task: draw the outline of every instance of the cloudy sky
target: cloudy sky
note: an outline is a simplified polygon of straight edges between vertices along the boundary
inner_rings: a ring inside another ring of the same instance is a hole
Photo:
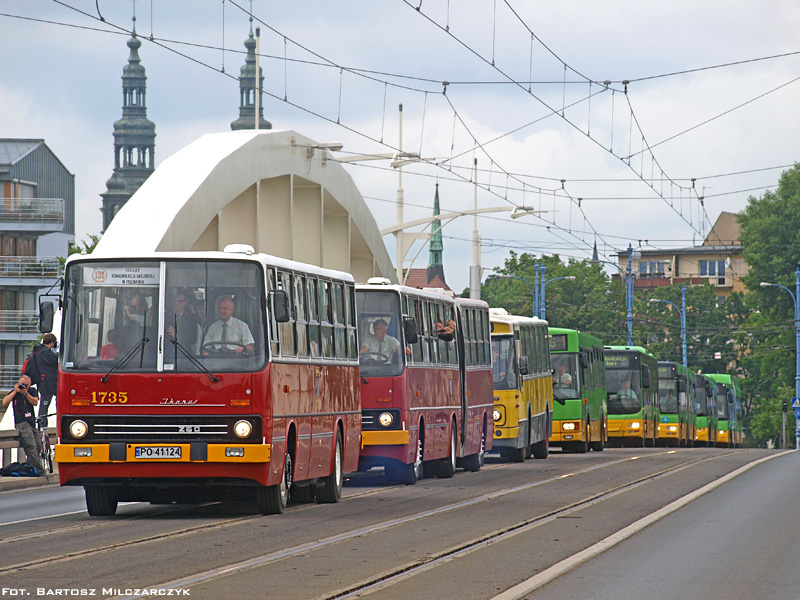
[[[784,1],[682,1],[658,4],[627,1],[413,0],[405,1],[138,0],[136,28],[143,41],[140,55],[147,72],[148,117],[156,124],[156,164],[207,132],[226,131],[238,114],[238,81],[251,10],[261,33],[261,63],[265,76],[265,115],[276,129],[292,129],[319,141],[343,141],[343,157],[398,149],[398,104],[403,103],[403,150],[437,160],[404,167],[405,221],[430,215],[437,181],[443,213],[474,207],[473,160],[478,160],[478,203],[481,208],[524,206],[546,211],[512,220],[500,212],[478,218],[484,269],[502,265],[510,250],[585,258],[595,242],[606,258],[627,247],[664,248],[699,244],[721,211],[740,212],[749,198],[775,186],[782,170],[797,161],[800,93],[800,5]],[[121,117],[121,72],[127,60],[133,4],[130,0],[0,0],[0,51],[5,58],[0,87],[0,138],[43,138],[76,178],[78,240],[100,231],[100,196],[113,169],[113,122]],[[395,223],[398,174],[385,163],[347,164],[382,229]],[[456,219],[444,229],[446,276],[456,290],[468,285],[473,218]],[[427,251],[422,251],[413,266],[426,267]],[[394,257],[394,239],[384,239]]]

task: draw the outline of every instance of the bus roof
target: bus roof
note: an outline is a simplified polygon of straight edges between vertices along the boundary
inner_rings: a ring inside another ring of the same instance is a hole
[[[151,260],[223,260],[245,262],[254,262],[266,266],[307,273],[322,277],[354,282],[354,278],[351,274],[341,271],[329,269],[262,253],[252,253],[234,250],[226,251],[197,251],[144,253],[137,256],[115,256],[91,254],[83,255],[72,254],[67,260],[67,264],[89,262],[121,262]]]
[[[547,321],[541,319],[537,317],[529,317],[509,314],[505,309],[499,308],[490,308],[489,311],[490,321],[498,323],[517,324],[530,324],[542,326],[547,326]]]
[[[577,339],[580,345],[587,345],[603,347],[604,345],[601,339],[589,333],[574,329],[554,327],[549,327],[548,331],[550,335],[567,335],[568,339]]]

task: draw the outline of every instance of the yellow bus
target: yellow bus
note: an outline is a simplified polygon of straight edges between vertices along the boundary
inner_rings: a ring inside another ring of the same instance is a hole
[[[495,430],[493,448],[514,462],[521,462],[530,457],[543,459],[548,457],[548,442],[552,429],[553,398],[547,322],[541,319],[510,315],[503,309],[492,308],[490,313],[494,401],[493,417]]]

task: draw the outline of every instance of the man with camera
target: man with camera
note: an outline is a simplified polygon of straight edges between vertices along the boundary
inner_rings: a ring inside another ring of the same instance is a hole
[[[35,467],[40,474],[45,472],[40,460],[41,450],[41,440],[37,432],[34,409],[39,404],[38,392],[31,388],[31,380],[29,376],[22,375],[12,391],[3,398],[2,403],[6,407],[13,402],[15,426],[19,434],[20,444],[27,457],[27,464]]]

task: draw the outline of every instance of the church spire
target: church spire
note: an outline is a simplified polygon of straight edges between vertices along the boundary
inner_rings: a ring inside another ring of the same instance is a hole
[[[429,283],[438,275],[444,283],[445,280],[443,266],[443,246],[441,230],[441,223],[439,219],[434,219],[431,224],[431,234],[429,250],[429,263],[427,271],[427,278]],[[439,196],[438,189],[439,185],[437,182],[435,194],[433,214],[435,218],[440,215]]]
[[[136,34],[134,14],[132,36],[127,42],[130,52],[127,65],[123,69],[122,81],[123,93],[123,107],[122,118],[114,123],[114,167],[112,177],[106,182],[107,190],[102,195],[103,231],[105,231],[116,213],[139,188],[154,170],[155,124],[146,118],[146,76],[138,52],[142,44]]]
[[[256,55],[255,56],[256,42],[253,32],[251,16],[251,29],[248,37],[244,44],[247,50],[245,65],[241,68],[239,80],[240,101],[239,118],[231,123],[231,130],[255,129]],[[272,124],[263,117],[263,70],[259,67],[259,83],[258,87],[259,97],[259,129],[272,129]]]

